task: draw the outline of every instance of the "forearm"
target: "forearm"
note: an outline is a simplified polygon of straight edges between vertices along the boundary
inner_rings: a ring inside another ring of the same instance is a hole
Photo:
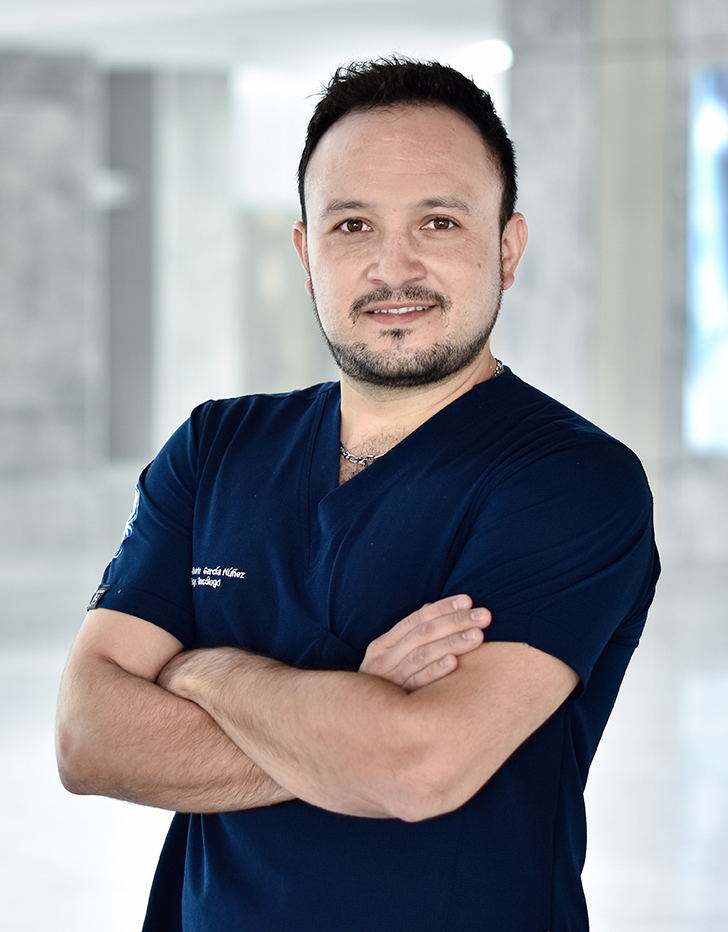
[[[170,810],[200,812],[230,811],[279,803],[292,797],[244,754],[199,705],[174,696],[145,679],[130,674],[110,660],[88,659],[69,664],[61,689],[57,733],[59,770],[65,786],[74,793],[103,795]]]
[[[448,792],[442,793],[442,769],[433,750],[432,735],[438,735],[437,724],[422,714],[421,697],[410,698],[410,694],[449,678],[464,657],[478,648],[492,616],[485,608],[473,606],[469,595],[460,594],[426,604],[370,643],[358,674],[332,671],[303,671],[239,650],[227,648],[174,653],[158,674],[157,682],[167,690],[200,704],[249,757],[297,797],[332,811],[361,816],[415,818],[456,807],[463,799],[450,793],[455,782],[445,775]]]
[[[294,796],[331,811],[370,817],[394,817],[413,822],[453,810],[471,798],[526,739],[554,713],[578,684],[578,675],[559,659],[522,643],[497,642],[484,645],[460,659],[457,672],[412,693],[378,676],[336,671],[303,671],[229,647],[178,654],[160,673],[158,682],[169,690],[201,705],[252,760]]]
[[[418,790],[408,775],[423,772],[417,756],[421,745],[407,727],[407,706],[415,700],[399,687],[380,678],[357,673],[295,670],[274,661],[232,649],[217,649],[180,656],[160,678],[165,687],[196,702],[206,710],[245,753],[297,797],[332,811],[367,817],[404,817],[408,801],[399,797],[406,786],[414,796]]]

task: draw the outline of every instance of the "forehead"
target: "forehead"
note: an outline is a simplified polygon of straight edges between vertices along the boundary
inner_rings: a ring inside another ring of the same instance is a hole
[[[392,192],[406,189],[439,187],[464,189],[460,193],[473,189],[501,193],[500,177],[493,159],[476,127],[463,115],[443,105],[417,104],[351,112],[336,123],[323,135],[311,158],[305,181],[306,200],[341,196],[364,197],[368,190],[392,188]],[[444,190],[438,193],[457,193]]]

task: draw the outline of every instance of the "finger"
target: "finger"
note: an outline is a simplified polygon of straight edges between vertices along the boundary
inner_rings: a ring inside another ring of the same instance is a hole
[[[420,645],[404,657],[398,666],[390,672],[389,678],[393,681],[403,685],[422,670],[450,656],[459,656],[470,652],[478,648],[484,642],[484,636],[482,628],[471,628],[427,644]]]
[[[465,593],[441,599],[433,603],[427,603],[400,621],[373,642],[386,649],[396,643],[409,632],[420,625],[430,622],[459,611],[466,611],[472,607],[472,599]]]
[[[463,643],[457,636],[470,629],[486,627],[490,622],[491,616],[486,609],[475,609],[468,611],[461,610],[435,620],[425,621],[408,631],[394,644],[387,646],[379,639],[369,644],[359,671],[388,678],[401,684],[418,669],[447,652],[463,653]],[[407,662],[397,676],[393,677],[391,673],[407,660]],[[433,654],[431,646],[438,643],[440,647]],[[447,646],[447,650],[442,650],[444,642]]]
[[[401,685],[405,680],[419,669],[448,652],[463,653],[463,642],[457,637],[470,629],[487,627],[491,620],[491,613],[485,609],[461,610],[439,618],[420,622],[416,627],[406,631],[398,641],[388,646],[380,639],[370,643],[359,671],[388,678]],[[439,647],[433,652],[432,646],[439,643]],[[479,646],[480,640],[473,645]],[[404,663],[402,670],[397,669]],[[396,676],[391,675],[397,670]]]
[[[399,643],[390,648],[391,658],[398,656],[402,661],[409,653],[416,652],[418,648],[427,648],[452,638],[454,643],[460,645],[462,636],[473,629],[482,629],[491,623],[491,613],[485,609],[479,608],[467,611],[461,610],[437,619],[423,622],[403,636]]]
[[[446,654],[445,656],[434,662],[428,665],[423,669],[412,675],[402,686],[405,691],[412,692],[418,689],[431,684],[447,676],[457,668],[458,664],[458,660],[456,656],[452,654]]]
[[[490,612],[484,608],[471,609],[472,601],[469,597],[457,597],[450,602],[450,612],[445,613],[446,599],[437,604],[436,614],[420,610],[400,622],[370,645],[372,655],[379,655],[389,651],[395,651],[392,658],[396,663],[409,651],[418,645],[433,642],[467,627],[487,625],[491,620]],[[435,604],[426,608],[436,608]],[[456,609],[455,605],[464,606]]]

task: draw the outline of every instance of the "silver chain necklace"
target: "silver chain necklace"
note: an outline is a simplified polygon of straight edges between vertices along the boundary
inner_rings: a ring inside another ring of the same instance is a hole
[[[340,442],[340,452],[342,457],[347,461],[355,465],[366,467],[376,460],[384,456],[387,451],[379,454],[371,454],[358,456],[349,452],[342,442]],[[496,365],[494,370],[490,378],[495,378],[503,373],[504,367],[502,361],[494,357]]]
[[[342,457],[349,462],[353,464],[365,467],[371,464],[372,462],[385,455],[386,451],[384,453],[359,456],[353,454],[345,448],[344,444],[340,441],[340,452]]]

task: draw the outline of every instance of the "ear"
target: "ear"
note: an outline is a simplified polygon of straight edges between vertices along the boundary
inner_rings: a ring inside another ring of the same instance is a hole
[[[519,213],[514,213],[506,223],[501,240],[501,255],[503,282],[502,286],[504,290],[510,287],[514,283],[515,272],[527,243],[528,233],[527,225],[524,216]]]
[[[306,228],[302,221],[298,221],[294,224],[293,231],[293,244],[305,270],[307,275],[305,288],[309,296],[312,296],[312,288],[310,274],[310,267],[307,246],[307,237]]]

